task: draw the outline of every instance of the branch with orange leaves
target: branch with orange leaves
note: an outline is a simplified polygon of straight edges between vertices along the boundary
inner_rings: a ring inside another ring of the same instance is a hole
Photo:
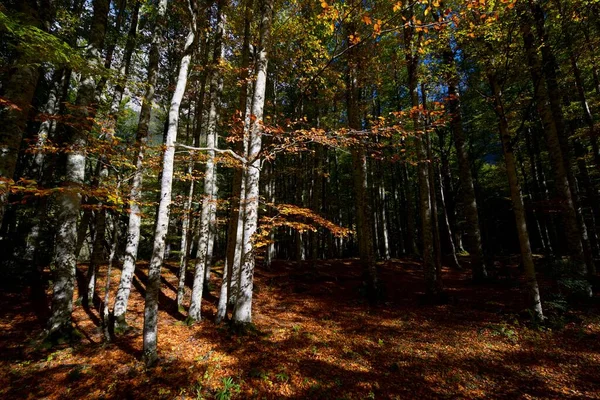
[[[270,242],[269,236],[274,229],[284,226],[302,232],[309,231],[316,232],[319,227],[324,228],[336,237],[346,237],[355,233],[352,230],[338,225],[328,220],[310,209],[301,207],[291,204],[285,204],[265,203],[265,205],[275,210],[276,214],[272,216],[266,216],[261,219],[261,224],[254,240],[255,247],[262,247]]]

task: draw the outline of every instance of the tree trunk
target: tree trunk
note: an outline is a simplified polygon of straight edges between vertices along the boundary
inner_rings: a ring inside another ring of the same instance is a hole
[[[557,72],[558,66],[554,53],[550,45],[548,33],[545,24],[546,13],[538,0],[530,0],[530,5],[539,39],[542,58],[541,70],[543,74],[546,84],[550,110],[552,119],[555,125],[561,150],[573,205],[575,210],[577,227],[579,231],[584,260],[588,272],[594,269],[594,262],[591,247],[588,236],[588,231],[582,211],[577,183],[571,164],[572,158],[561,103],[563,97],[559,88]]]
[[[48,333],[52,334],[71,331],[71,323],[72,301],[76,269],[75,249],[77,242],[77,222],[79,215],[81,200],[80,190],[84,182],[86,137],[92,127],[95,114],[95,101],[96,77],[91,75],[83,78],[77,94],[75,115],[81,124],[77,126],[67,126],[67,144],[71,149],[66,158],[66,177],[62,191],[57,196],[56,200],[59,208],[59,212],[57,220],[58,228],[56,244],[52,310],[52,314],[48,324]],[[106,33],[106,29],[110,0],[94,0],[93,5],[93,22],[89,33],[88,60],[91,66],[97,66],[101,64],[101,53]]]
[[[522,18],[521,29],[523,36],[525,49],[534,88],[534,94],[537,108],[544,130],[548,150],[555,178],[555,185],[558,197],[558,204],[560,208],[564,224],[567,245],[572,261],[577,264],[580,275],[587,276],[587,270],[584,258],[581,234],[578,224],[568,177],[557,128],[548,101],[548,92],[543,80],[541,64],[537,55],[533,35],[531,31],[531,22],[525,13]]]
[[[132,283],[140,238],[141,220],[141,201],[143,174],[143,162],[148,134],[154,95],[158,77],[160,53],[162,45],[162,37],[168,0],[161,0],[158,6],[157,15],[152,36],[152,41],[148,59],[148,73],[146,91],[143,99],[136,136],[136,155],[134,160],[135,166],[129,197],[129,216],[125,251],[119,286],[113,309],[114,316],[115,332],[124,331],[127,327],[125,316]]]
[[[257,228],[258,220],[259,185],[261,161],[260,155],[262,144],[262,126],[267,78],[267,69],[268,59],[267,50],[270,40],[273,6],[273,0],[264,0],[261,18],[261,25],[256,64],[256,76],[252,108],[252,117],[249,132],[249,140],[248,155],[246,159],[248,163],[245,170],[245,192],[243,242],[242,251],[243,255],[239,281],[239,291],[233,316],[234,323],[244,325],[252,322],[252,296],[255,261],[254,247],[252,241]]]
[[[185,291],[185,284],[188,261],[190,259],[193,242],[197,242],[198,234],[198,220],[194,216],[194,210],[192,206],[196,184],[193,176],[189,187],[188,196],[184,212],[180,261],[178,287],[176,301],[178,308],[182,307]],[[200,140],[203,124],[204,100],[206,88],[207,74],[204,70],[200,79],[200,88],[196,99],[194,131],[193,145],[200,148]],[[203,40],[202,56],[200,61],[202,65],[208,64],[209,50],[208,30],[206,30],[205,38]],[[196,164],[193,153],[190,153],[191,159],[188,165],[188,174],[192,175]]]
[[[193,321],[199,321],[201,317],[201,303],[203,291],[207,277],[206,271],[210,268],[209,250],[211,237],[215,231],[212,227],[215,222],[214,218],[216,213],[216,174],[215,153],[214,149],[218,147],[218,139],[217,128],[218,112],[223,83],[222,73],[220,69],[220,63],[223,56],[223,50],[222,41],[225,23],[224,12],[225,2],[221,0],[218,4],[217,19],[217,29],[215,37],[210,88],[210,102],[207,131],[207,158],[205,166],[204,183],[204,195],[202,201],[201,215],[199,221],[198,255],[197,255],[190,307],[188,313],[188,318]]]
[[[0,228],[2,224],[10,187],[15,173],[19,153],[28,118],[29,112],[39,77],[40,68],[30,59],[30,55],[17,53],[16,61],[7,75],[10,79],[3,86],[3,95],[11,104],[0,108]],[[24,16],[23,23],[29,24],[35,27],[42,28],[42,23],[35,0],[24,0],[18,3],[17,11]]]
[[[219,323],[227,317],[227,307],[237,299],[237,286],[241,261],[241,246],[243,227],[243,216],[241,204],[245,201],[245,186],[243,180],[243,168],[236,168],[233,173],[231,203],[228,228],[224,271],[215,322]],[[239,120],[236,125],[239,130],[240,136],[236,146],[237,153],[247,155],[247,131],[250,122],[251,104],[251,86],[249,82],[251,24],[252,20],[253,0],[244,0],[244,35],[242,47],[242,56],[239,80],[241,84],[239,102]],[[236,295],[232,296],[235,290]]]
[[[458,260],[454,243],[453,236],[447,210],[445,196],[445,190],[441,168],[438,169],[440,198],[440,203],[442,218],[442,223],[444,232],[448,247],[448,251],[446,257],[448,260],[449,266],[454,269],[461,270],[462,268]]]
[[[111,315],[109,311],[110,288],[112,269],[118,245],[119,233],[120,229],[119,228],[118,213],[114,214],[112,223],[113,225],[110,251],[108,261],[104,291],[104,296],[101,307],[102,325],[106,342],[107,341],[111,341],[114,334],[114,325],[110,322]]]
[[[410,179],[408,163],[403,163],[401,173],[403,184],[404,195],[406,202],[406,244],[407,244],[406,248],[408,255],[414,256],[419,253],[417,245],[416,246],[417,228],[415,206],[416,202],[412,184]]]
[[[89,266],[87,278],[88,287],[85,293],[85,300],[87,303],[88,307],[93,307],[96,282],[96,277],[97,271],[104,258],[105,231],[106,229],[106,209],[101,208],[96,211],[96,229],[92,253]]]
[[[367,298],[370,303],[374,304],[378,302],[380,295],[379,279],[375,260],[373,236],[373,219],[371,199],[369,195],[367,160],[367,156],[363,137],[359,134],[357,143],[351,151],[353,169],[352,174],[355,200],[357,235],[359,253],[367,288]],[[358,131],[362,130],[359,101],[360,91],[360,84],[358,77],[360,70],[360,62],[356,47],[350,47],[347,53],[346,102],[348,121],[348,125],[351,130]],[[347,27],[348,36],[354,34],[355,27],[350,23]]]
[[[517,171],[512,142],[513,140],[510,134],[507,120],[503,104],[500,86],[494,74],[488,73],[488,77],[493,93],[495,106],[495,110],[499,119],[499,127],[509,184],[521,252],[522,261],[524,268],[528,293],[528,298],[532,312],[536,319],[540,321],[544,319],[539,289],[536,277],[535,269],[526,221],[526,214],[518,180]]]
[[[379,212],[381,216],[381,231],[383,252],[382,255],[385,260],[389,260],[391,256],[389,241],[389,208],[388,204],[386,188],[385,183],[385,176],[384,172],[381,167],[381,162],[377,161],[379,168],[379,172],[377,182],[378,197],[380,202]]]
[[[181,60],[175,90],[172,97],[168,117],[168,129],[165,144],[165,150],[163,155],[160,199],[157,212],[154,239],[153,250],[149,266],[145,300],[143,342],[143,357],[146,365],[151,366],[158,360],[157,347],[158,312],[158,301],[160,289],[161,269],[164,258],[166,237],[168,232],[170,207],[172,190],[175,144],[178,132],[179,112],[182,99],[185,93],[192,53],[191,49],[195,41],[194,28],[187,37],[184,49],[184,54]]]
[[[526,137],[526,143],[531,165],[531,175],[533,179],[534,186],[533,190],[538,195],[537,199],[540,204],[549,204],[550,197],[543,167],[540,158],[539,143],[538,136],[530,131]],[[546,212],[542,214],[545,228],[542,232],[545,232],[547,244],[546,255],[559,254],[557,246],[558,241],[556,229],[552,215]]]
[[[429,128],[429,116],[425,114],[424,118],[425,122],[424,127],[425,144],[426,148],[429,185],[429,192],[431,204],[432,221],[433,237],[436,278],[438,282],[438,289],[442,291],[442,257],[440,231],[439,224],[437,200],[435,185],[435,177],[433,153],[430,134],[428,130]],[[422,106],[426,114],[427,112],[427,96],[425,86],[422,82],[421,84]]]
[[[419,61],[418,55],[414,54],[412,48],[417,45],[418,38],[414,38],[414,27],[406,26],[404,32],[405,59],[407,64],[408,74],[408,88],[412,107],[413,119],[414,140],[418,161],[417,172],[419,188],[419,203],[421,222],[422,248],[422,254],[426,287],[426,295],[430,301],[435,301],[442,290],[442,282],[439,278],[436,263],[433,223],[433,214],[431,198],[429,169],[423,131],[419,133],[419,100],[417,90],[417,69]]]
[[[448,92],[448,110],[450,114],[450,126],[453,134],[458,164],[463,205],[466,222],[467,244],[470,255],[472,272],[472,277],[475,282],[480,282],[487,277],[486,265],[484,259],[477,204],[472,175],[470,162],[462,120],[460,99],[458,89],[458,76],[455,70],[454,53],[448,49],[444,54],[445,65],[450,69],[446,77]]]
[[[110,112],[115,120],[116,121],[126,84],[130,73],[131,61],[132,57],[137,41],[139,14],[141,4],[141,0],[133,0],[134,4],[127,39],[124,50],[123,63],[122,61],[114,91]]]

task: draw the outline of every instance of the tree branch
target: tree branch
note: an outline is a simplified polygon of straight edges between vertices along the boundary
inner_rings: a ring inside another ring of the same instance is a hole
[[[186,145],[179,143],[173,144],[178,147],[193,151],[212,151],[223,154],[227,154],[242,163],[244,169],[249,162],[245,158],[239,155],[233,151],[229,149],[222,149],[206,147],[195,147]]]

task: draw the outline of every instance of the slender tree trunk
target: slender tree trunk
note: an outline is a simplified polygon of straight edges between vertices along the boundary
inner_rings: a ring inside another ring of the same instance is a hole
[[[105,231],[106,229],[106,209],[101,208],[96,211],[96,229],[92,253],[89,266],[87,278],[88,285],[86,293],[86,301],[88,306],[92,308],[94,299],[96,282],[96,276],[98,269],[104,258]]]
[[[159,55],[162,45],[162,35],[165,23],[165,18],[168,0],[161,0],[158,6],[157,15],[152,36],[152,41],[149,55],[147,85],[145,95],[143,99],[136,136],[136,144],[135,169],[129,196],[129,215],[125,251],[119,286],[113,307],[115,332],[124,331],[127,327],[125,316],[134,273],[140,237],[141,223],[141,209],[140,205],[142,190],[143,170],[143,162],[148,134],[154,95],[158,77],[159,67]]]
[[[182,307],[185,293],[185,282],[189,253],[190,249],[191,235],[190,223],[192,219],[191,212],[193,208],[193,200],[195,184],[194,180],[192,178],[188,190],[188,194],[184,205],[182,225],[182,229],[180,251],[180,261],[178,278],[178,286],[176,299],[176,303],[178,310]],[[191,160],[188,166],[187,173],[191,176],[193,168],[193,160]],[[195,154],[191,153],[189,157],[193,158]],[[199,144],[194,142],[195,147],[199,147]]]
[[[513,141],[509,131],[508,123],[504,109],[500,86],[494,74],[489,73],[488,75],[494,98],[495,110],[499,119],[499,127],[511,195],[521,252],[522,261],[524,268],[530,306],[534,315],[537,320],[543,320],[544,318],[538,284],[537,282],[534,263],[531,249],[526,221],[526,214],[524,205],[519,186],[516,165],[512,143]]]
[[[252,241],[257,228],[258,220],[259,184],[261,161],[260,155],[262,144],[262,126],[267,78],[267,68],[268,60],[267,49],[270,42],[271,28],[273,9],[273,0],[264,0],[262,11],[260,36],[258,46],[256,65],[256,76],[254,94],[252,104],[252,119],[249,131],[249,143],[247,160],[248,164],[245,170],[245,192],[243,242],[242,251],[243,255],[239,281],[239,290],[233,315],[233,321],[237,324],[245,325],[252,322],[252,295],[255,260],[254,247]]]
[[[453,236],[447,210],[445,196],[445,191],[441,169],[441,166],[438,171],[439,181],[440,200],[440,204],[442,217],[442,223],[444,232],[448,246],[448,252],[446,256],[448,260],[449,266],[454,269],[461,270],[462,268],[458,260],[454,243]]]
[[[311,205],[312,211],[319,215],[321,215],[323,209],[322,205],[323,189],[323,174],[324,148],[319,143],[315,147],[313,163],[314,168],[312,172],[313,174],[311,196]],[[316,262],[321,257],[320,250],[321,252],[320,239],[320,233],[318,230],[314,232],[310,232],[311,248],[311,258],[312,266],[316,268]],[[274,184],[271,185],[270,192],[270,201],[275,202],[275,195]],[[274,182],[274,178],[271,177],[274,175],[273,167],[270,168],[270,182]]]
[[[416,202],[412,184],[410,178],[409,171],[409,167],[407,163],[404,163],[401,172],[403,183],[404,196],[406,200],[406,211],[407,209],[406,218],[406,245],[408,254],[413,256],[419,253],[416,243],[417,233],[417,228],[415,206]]]
[[[375,304],[379,299],[380,294],[379,279],[375,260],[373,234],[373,220],[371,196],[369,196],[367,155],[363,138],[358,135],[358,142],[351,151],[353,172],[352,171],[354,193],[355,197],[357,236],[360,261],[363,269],[367,287],[367,297],[370,303]],[[358,80],[358,75],[360,71],[360,62],[356,47],[351,47],[348,52],[346,84],[346,95],[348,122],[349,128],[356,131],[362,131],[359,102],[360,90],[360,84]],[[347,29],[348,35],[354,34],[355,29],[354,24],[348,24]]]
[[[204,194],[199,225],[199,232],[198,251],[190,307],[187,315],[190,320],[197,321],[201,320],[201,301],[206,278],[206,272],[210,267],[209,250],[211,237],[214,232],[213,226],[216,209],[216,169],[214,148],[218,146],[217,124],[218,116],[218,111],[223,84],[222,73],[220,69],[220,64],[223,54],[222,40],[225,22],[224,17],[225,1],[218,1],[217,30],[215,36],[211,82],[210,87],[210,105],[207,130],[207,157],[204,178]]]
[[[429,169],[423,131],[419,133],[419,116],[417,112],[419,105],[419,100],[417,90],[417,69],[419,61],[418,55],[414,55],[413,46],[417,45],[419,38],[414,38],[414,27],[406,26],[404,30],[405,59],[407,64],[408,74],[408,87],[413,113],[414,140],[418,161],[417,172],[419,188],[419,203],[421,222],[422,248],[422,254],[426,287],[426,295],[433,302],[442,290],[442,282],[439,278],[436,263],[433,223],[433,214],[431,198]]]
[[[535,226],[535,230],[540,240],[540,247],[546,251],[547,246],[546,239],[542,227],[542,221],[540,220],[538,211],[533,203],[533,199],[535,195],[532,192],[529,186],[527,178],[528,176],[525,166],[526,164],[524,159],[520,153],[517,153],[516,160],[517,158],[517,164],[521,166],[521,174],[523,177],[522,194],[522,198],[524,199],[529,198],[533,216]],[[526,201],[524,200],[525,207],[527,207]],[[529,242],[535,242],[533,239]]]
[[[185,284],[188,261],[190,259],[193,242],[198,242],[198,220],[194,216],[194,210],[192,206],[196,183],[195,179],[191,179],[184,215],[182,238],[179,273],[177,296],[176,301],[178,308],[182,307],[185,291]],[[205,95],[207,78],[208,75],[204,70],[200,79],[200,89],[196,99],[195,116],[195,122],[193,144],[196,148],[200,146],[200,140],[203,124],[204,99]],[[206,31],[206,37],[203,41],[201,61],[202,65],[208,65],[209,49],[208,30]],[[191,159],[188,166],[188,171],[191,176],[197,163],[193,159],[193,153],[190,153]]]
[[[567,172],[559,137],[559,133],[554,121],[551,109],[548,103],[548,92],[543,80],[541,65],[535,49],[534,37],[531,31],[531,23],[527,15],[523,15],[521,26],[527,58],[534,88],[534,94],[537,108],[544,130],[548,150],[555,178],[555,185],[558,196],[558,201],[564,223],[567,245],[572,261],[578,264],[579,273],[583,276],[587,276],[587,269],[585,264],[580,230],[578,224]]]
[[[229,305],[234,303],[237,298],[237,291],[241,261],[241,244],[243,237],[243,224],[244,218],[242,207],[245,201],[245,183],[243,179],[244,170],[240,167],[235,169],[233,174],[231,204],[228,229],[224,273],[219,299],[217,313],[215,321],[219,323],[227,317],[227,310]],[[247,155],[247,132],[250,122],[252,91],[252,87],[249,83],[251,22],[252,20],[253,0],[245,0],[244,23],[244,35],[242,47],[242,56],[239,80],[241,84],[239,102],[239,120],[235,126],[239,129],[240,136],[236,146],[237,153]]]
[[[66,177],[63,189],[57,196],[56,200],[59,208],[59,212],[57,220],[58,227],[55,255],[55,263],[52,308],[52,314],[48,324],[49,334],[71,331],[71,323],[72,301],[76,269],[75,249],[77,242],[77,222],[79,215],[81,199],[80,190],[84,182],[86,137],[92,126],[95,113],[95,95],[96,83],[95,76],[90,75],[83,78],[77,94],[75,115],[80,121],[80,126],[67,126],[67,144],[71,148],[66,158]],[[93,5],[93,21],[90,29],[88,50],[88,61],[91,66],[97,66],[101,64],[101,52],[106,34],[106,30],[109,7],[109,0],[94,0]]]
[[[108,261],[104,291],[104,296],[101,308],[102,321],[102,325],[106,342],[107,341],[111,341],[114,334],[114,325],[110,322],[111,315],[109,311],[110,292],[110,288],[112,269],[118,245],[118,235],[120,230],[119,226],[118,215],[116,212],[111,223],[113,224],[111,246]]]
[[[381,163],[382,162],[378,161],[379,167],[379,172],[377,189],[378,191],[380,203],[381,225],[382,236],[383,252],[383,258],[388,261],[391,257],[389,241],[389,217],[388,212],[389,208],[388,203],[385,182],[385,177],[384,172],[381,168]]]
[[[455,70],[454,55],[451,50],[447,50],[444,54],[445,63],[451,71],[447,74],[448,102],[448,108],[450,115],[450,126],[453,134],[458,164],[463,205],[466,222],[467,243],[471,261],[472,275],[474,282],[480,282],[486,278],[487,274],[483,251],[477,204],[470,162],[462,120],[460,99],[458,89],[458,76]]]
[[[160,289],[161,269],[164,258],[166,237],[168,232],[169,220],[169,209],[171,201],[175,147],[178,130],[179,112],[182,99],[185,93],[192,54],[192,47],[194,43],[194,28],[187,37],[184,49],[184,54],[181,60],[175,90],[172,97],[168,117],[168,129],[163,157],[162,167],[161,191],[156,220],[153,250],[149,266],[145,300],[143,342],[143,358],[147,366],[151,366],[158,360],[157,347],[158,313],[158,301]]]
[[[538,0],[530,0],[530,6],[533,16],[537,33],[541,44],[540,49],[542,57],[541,69],[546,83],[551,116],[557,132],[572,200],[576,215],[577,227],[579,231],[584,260],[588,272],[595,269],[591,246],[588,235],[588,231],[580,203],[578,187],[575,175],[571,166],[572,153],[569,144],[568,136],[564,119],[561,101],[563,97],[560,91],[557,74],[558,66],[554,53],[550,45],[548,33],[545,24],[546,13]]]
[[[429,185],[429,192],[431,205],[434,253],[436,275],[436,279],[438,282],[438,290],[442,291],[442,260],[441,243],[437,202],[434,166],[433,165],[434,161],[430,134],[428,130],[429,126],[429,116],[425,114],[424,118],[425,122],[424,127],[425,144],[426,148]],[[422,104],[423,108],[427,113],[427,96],[425,86],[422,82],[421,86]]]
[[[120,68],[119,73],[115,87],[110,111],[116,121],[122,99],[131,68],[131,59],[137,43],[137,38],[139,15],[141,0],[133,0],[134,2],[130,25],[124,51],[123,61]]]
[[[531,176],[533,177],[534,187],[534,192],[538,194],[537,200],[538,200],[540,204],[548,204],[550,200],[550,197],[545,177],[545,174],[539,156],[539,141],[537,135],[530,131],[526,138],[526,143],[531,165]],[[554,221],[551,215],[547,212],[546,212],[543,219],[545,228],[544,232],[545,232],[547,244],[546,255],[551,256],[556,253],[558,255],[557,244],[558,240]]]
[[[26,127],[29,112],[38,81],[40,68],[30,59],[31,55],[18,52],[15,63],[10,70],[8,81],[2,87],[5,97],[11,104],[0,107],[0,227],[2,226],[4,213],[8,199],[9,189],[15,173],[21,144]],[[37,5],[35,0],[25,0],[18,2],[17,11],[24,16],[23,23],[29,24],[40,29],[42,24]]]

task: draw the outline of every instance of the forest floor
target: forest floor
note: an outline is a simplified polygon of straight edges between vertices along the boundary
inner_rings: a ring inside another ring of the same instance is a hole
[[[445,305],[423,305],[420,300],[423,290],[421,266],[410,260],[396,260],[380,263],[382,280],[386,285],[386,303],[372,309],[361,300],[361,269],[356,260],[326,260],[313,264],[276,261],[270,269],[258,268],[256,275],[253,319],[257,330],[241,337],[213,323],[219,277],[218,271],[211,284],[215,289],[206,294],[202,309],[204,320],[192,326],[184,324],[185,316],[175,309],[176,266],[165,267],[160,303],[159,352],[161,360],[157,367],[147,370],[141,362],[144,284],[148,264],[139,264],[129,305],[128,321],[135,329],[110,344],[103,343],[97,312],[75,304],[74,322],[82,337],[78,342],[51,348],[42,347],[39,340],[43,327],[42,318],[34,313],[25,293],[0,293],[0,398],[7,399],[108,399],[229,399],[281,399],[548,398],[600,399],[600,321],[597,295],[592,304],[572,308],[560,317],[561,328],[536,327],[524,322],[522,283],[509,278],[483,285],[470,284],[467,273],[444,270],[444,280],[451,300]],[[113,289],[118,285],[118,269],[111,278]],[[551,286],[544,287],[543,295],[550,295]],[[104,288],[102,274],[97,287]]]

